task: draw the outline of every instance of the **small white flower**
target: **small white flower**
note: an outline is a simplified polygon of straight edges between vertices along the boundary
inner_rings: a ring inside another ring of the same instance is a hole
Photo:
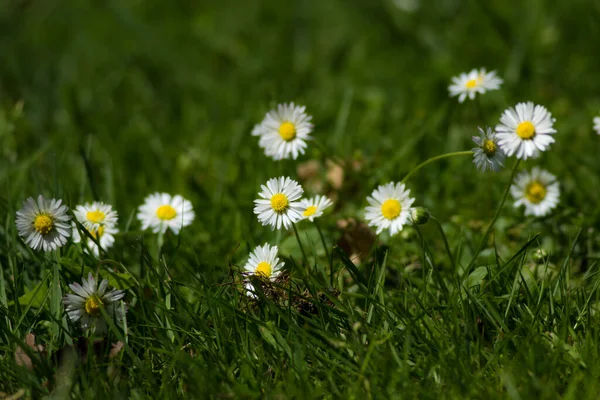
[[[118,233],[118,228],[112,225],[101,225],[98,229],[94,230],[87,229],[90,235],[98,240],[100,245],[102,249],[106,250],[114,245],[115,240],[114,235]],[[93,240],[88,237],[87,240],[87,246],[93,253],[97,258],[99,255],[99,249],[97,244]],[[81,236],[77,227],[73,222],[73,242],[77,243],[81,242]]]
[[[302,205],[305,209],[303,213],[303,218],[308,219],[312,222],[316,218],[322,216],[324,210],[329,207],[333,204],[331,200],[325,196],[318,195],[313,198],[309,199],[302,199],[301,202]]]
[[[415,199],[410,197],[410,190],[405,188],[404,183],[397,183],[391,182],[385,185],[380,185],[367,200],[370,205],[366,207],[365,216],[368,221],[368,225],[376,227],[376,233],[379,234],[385,229],[389,229],[390,235],[394,235],[402,230],[404,225],[411,225],[411,206]]]
[[[480,137],[474,136],[472,138],[475,143],[478,147],[471,149],[474,153],[473,160],[477,168],[483,171],[490,170],[497,171],[504,167],[503,162],[505,158],[504,152],[499,148],[496,136],[492,129],[487,127],[485,131],[482,128],[478,127],[480,133]]]
[[[495,71],[486,72],[485,68],[481,68],[480,70],[474,69],[468,73],[463,73],[456,77],[452,77],[452,83],[448,88],[451,97],[457,96],[460,103],[464,102],[467,96],[472,100],[474,99],[477,93],[484,94],[486,91],[497,90],[503,82],[503,80],[497,76]]]
[[[76,206],[74,213],[78,221],[85,226],[88,230],[93,231],[97,230],[101,226],[112,225],[112,226],[116,225],[118,218],[118,213],[113,209],[111,205],[100,202],[95,202],[91,203],[87,203],[84,205],[80,205]]]
[[[261,185],[262,190],[258,195],[262,198],[254,200],[255,206],[254,213],[258,215],[259,221],[264,225],[271,225],[272,229],[279,229],[283,226],[286,230],[294,223],[302,219],[305,210],[301,202],[297,201],[301,198],[303,191],[302,187],[295,181],[288,177],[271,178],[266,185]]]
[[[532,215],[537,217],[541,217],[549,214],[551,210],[555,208],[559,202],[560,191],[558,183],[555,176],[548,172],[535,166],[530,172],[526,171],[521,172],[515,179],[514,183],[511,187],[511,193],[515,200],[514,206],[518,207],[525,204],[525,215]]]
[[[166,193],[155,193],[146,197],[143,205],[140,206],[137,216],[138,220],[142,223],[142,230],[152,228],[153,233],[165,233],[168,227],[174,234],[178,234],[183,227],[190,225],[193,221],[195,216],[191,202],[178,195],[172,196]]]
[[[278,246],[271,246],[267,243],[262,246],[258,246],[250,253],[249,258],[244,267],[246,275],[255,275],[265,279],[274,280],[279,276],[284,265],[277,256],[278,250]],[[247,290],[247,295],[255,298],[253,285],[249,281],[245,281],[245,286]]]
[[[594,129],[596,132],[596,133],[600,135],[600,117],[596,117],[593,119],[594,125]]]
[[[269,111],[260,125],[254,127],[251,135],[260,136],[259,142],[259,146],[264,149],[266,155],[276,160],[291,158],[296,159],[299,154],[303,154],[307,145],[306,141],[311,139],[310,134],[314,126],[310,122],[312,117],[305,113],[305,106],[296,106],[293,102],[288,104],[279,104],[276,110]]]
[[[125,294],[122,290],[112,290],[107,292],[108,280],[104,279],[98,288],[96,280],[90,272],[87,279],[83,279],[83,285],[76,283],[68,285],[75,294],[67,294],[63,299],[66,309],[67,314],[72,322],[80,321],[81,325],[83,329],[91,329],[98,333],[106,331],[106,323],[102,315],[101,309],[104,309],[109,317],[115,321],[117,325],[124,320],[126,308],[119,303]]]
[[[30,196],[24,203],[23,207],[17,212],[16,225],[20,236],[24,239],[25,243],[34,250],[38,250],[49,251],[54,250],[66,244],[67,240],[71,235],[71,228],[69,222],[71,218],[67,213],[68,209],[66,205],[61,205],[63,200],[57,199],[48,200],[39,194],[37,202]]]
[[[540,151],[545,151],[555,140],[551,135],[557,132],[553,127],[555,120],[547,109],[540,105],[535,105],[531,102],[519,103],[513,108],[506,109],[501,117],[500,122],[495,128],[496,134],[500,148],[509,156],[515,154],[518,159],[525,159],[538,156]]]

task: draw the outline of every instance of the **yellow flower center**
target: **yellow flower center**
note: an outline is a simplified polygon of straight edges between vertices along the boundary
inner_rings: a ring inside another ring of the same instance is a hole
[[[478,83],[478,79],[472,79],[468,81],[467,81],[465,85],[467,89],[472,89],[476,87]]]
[[[288,208],[289,204],[289,202],[287,196],[281,193],[279,193],[272,196],[270,202],[271,200],[271,206],[274,211],[278,213],[282,213]]]
[[[532,139],[535,135],[535,128],[533,124],[529,121],[520,122],[516,129],[516,132],[519,137],[523,139],[528,140]]]
[[[91,295],[85,302],[85,310],[87,314],[92,316],[97,317],[101,315],[101,313],[100,309],[102,308],[103,304],[102,300],[97,296],[95,295]]]
[[[308,206],[306,210],[305,210],[303,214],[305,217],[309,217],[315,214],[317,210],[317,207],[313,205],[314,206]]]
[[[89,231],[91,235],[94,239],[98,239],[103,236],[104,230],[104,226],[100,226],[97,230],[91,230]]]
[[[33,224],[34,225],[34,229],[41,234],[44,235],[48,234],[53,228],[53,221],[51,217],[41,214],[43,215],[40,215],[36,216]]]
[[[484,153],[489,156],[493,156],[495,153],[497,149],[497,145],[491,140],[485,140],[482,148],[483,148]]]
[[[279,129],[280,137],[286,141],[290,141],[294,139],[296,135],[296,130],[295,125],[289,122],[285,122],[280,125]]]
[[[391,220],[394,219],[399,216],[400,213],[402,208],[400,203],[398,200],[392,199],[388,199],[383,203],[381,207],[381,211],[384,217]]]
[[[258,264],[256,269],[255,272],[256,275],[261,275],[265,277],[270,277],[272,272],[271,265],[267,262],[262,261]]]
[[[526,197],[531,203],[538,204],[546,197],[547,191],[544,185],[537,181],[533,181],[527,185],[525,192]]]
[[[96,211],[91,211],[87,212],[86,217],[86,219],[90,222],[95,223],[99,223],[103,221],[105,217],[105,215],[102,211],[98,210],[94,210]]]
[[[162,205],[157,209],[156,214],[159,219],[164,220],[171,220],[175,218],[176,216],[176,211],[172,206],[168,205]]]

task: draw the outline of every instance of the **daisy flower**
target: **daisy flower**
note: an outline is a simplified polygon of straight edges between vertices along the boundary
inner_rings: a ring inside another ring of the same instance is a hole
[[[277,256],[278,250],[278,246],[271,246],[267,243],[262,246],[258,246],[250,253],[249,258],[244,267],[245,271],[245,275],[254,275],[265,279],[274,280],[278,277],[284,264]],[[248,281],[246,281],[245,286],[246,287],[248,296],[255,297],[253,285]]]
[[[102,225],[96,230],[92,229],[88,229],[88,231],[92,237],[94,237],[99,243],[102,249],[106,250],[113,246],[115,240],[114,235],[118,233],[118,229],[113,225],[106,224],[108,225]],[[97,258],[99,255],[99,249],[97,244],[91,239],[87,237],[87,246],[93,253]],[[81,234],[80,236],[79,230],[75,224],[73,224],[73,242],[78,243],[82,241]]]
[[[490,170],[497,171],[504,167],[503,163],[505,156],[504,152],[499,148],[496,136],[492,129],[487,127],[485,131],[482,128],[478,127],[480,133],[480,137],[474,136],[472,138],[475,143],[478,147],[471,149],[474,153],[473,160],[477,168],[483,171]]]
[[[485,68],[479,69],[481,70],[474,69],[468,73],[463,73],[456,77],[452,77],[452,83],[448,88],[451,97],[458,96],[459,103],[463,103],[467,96],[468,96],[470,100],[474,100],[476,93],[484,94],[486,91],[497,90],[503,82],[503,80],[497,76],[495,71],[486,72]]]
[[[58,199],[47,200],[41,195],[39,195],[37,201],[30,197],[24,202],[23,206],[16,214],[16,224],[19,234],[24,240],[26,244],[34,250],[52,251],[64,245],[71,234],[71,228],[69,222],[71,218],[67,213],[69,208],[65,205],[62,205],[62,200]]]
[[[600,117],[596,117],[593,119],[594,125],[594,129],[596,132],[596,133],[600,135]]]
[[[556,207],[559,202],[560,191],[558,183],[555,176],[548,172],[535,166],[530,172],[524,171],[517,176],[514,183],[511,187],[511,193],[515,200],[514,206],[518,207],[525,204],[525,216],[532,215],[538,217],[542,217],[550,213],[550,211]]]
[[[68,285],[75,294],[67,294],[63,299],[67,314],[72,322],[80,321],[81,325],[83,329],[92,329],[99,333],[106,331],[106,323],[102,315],[101,309],[104,309],[108,316],[114,320],[119,324],[124,319],[126,308],[119,303],[125,294],[122,290],[115,290],[107,291],[108,284],[108,280],[103,279],[98,288],[96,280],[90,272],[87,279],[83,279],[83,285],[76,283]]]
[[[303,193],[302,187],[295,181],[288,177],[271,178],[265,185],[261,185],[262,191],[258,193],[261,198],[254,200],[255,206],[254,213],[258,215],[259,221],[264,225],[271,225],[272,229],[279,229],[283,226],[286,230],[294,223],[302,219],[305,208],[299,200]]]
[[[102,226],[109,225],[116,225],[118,217],[118,213],[109,205],[102,202],[94,202],[92,203],[87,203],[84,205],[79,205],[75,208],[74,213],[78,221],[86,227],[90,231],[94,231]]]
[[[555,140],[551,135],[557,132],[553,127],[555,120],[547,109],[540,105],[535,105],[531,102],[519,103],[513,108],[506,109],[500,119],[500,123],[495,127],[496,135],[500,147],[509,157],[516,153],[516,157],[520,159],[525,159],[539,155],[539,151],[545,151]]]
[[[288,104],[279,104],[276,110],[269,111],[261,124],[253,129],[252,135],[260,136],[259,142],[259,146],[264,149],[266,155],[276,160],[286,159],[291,158],[296,159],[299,154],[304,154],[304,151],[307,146],[306,141],[311,139],[310,134],[314,126],[310,122],[312,117],[306,114],[304,106],[296,106],[293,102]]]
[[[368,221],[368,225],[376,227],[376,233],[379,234],[385,229],[389,229],[390,235],[394,235],[403,229],[403,226],[411,223],[411,206],[415,199],[410,197],[410,190],[405,188],[404,183],[397,183],[391,182],[385,185],[380,185],[367,200],[370,205],[366,207],[365,216]]]
[[[143,205],[139,207],[137,217],[142,224],[142,231],[150,227],[152,228],[153,233],[165,233],[168,227],[175,234],[179,233],[180,229],[191,224],[194,220],[195,216],[191,202],[178,195],[172,196],[166,193],[155,193],[146,197]]]
[[[325,196],[318,195],[310,199],[303,199],[300,201],[302,205],[305,209],[303,213],[303,219],[309,219],[312,223],[315,218],[322,216],[324,210],[329,207],[333,204],[331,200]]]

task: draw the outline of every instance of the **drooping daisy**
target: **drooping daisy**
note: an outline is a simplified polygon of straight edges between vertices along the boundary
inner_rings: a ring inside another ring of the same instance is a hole
[[[302,199],[301,202],[302,205],[305,209],[303,213],[303,219],[308,219],[312,222],[316,218],[322,215],[324,210],[333,204],[331,200],[325,196],[318,195],[310,199]]]
[[[178,195],[172,196],[166,193],[155,193],[146,197],[143,205],[139,207],[137,217],[142,223],[142,229],[152,228],[152,233],[165,233],[168,227],[173,233],[178,234],[181,228],[189,225],[193,222],[195,215],[191,202]]]
[[[537,217],[541,217],[549,214],[551,210],[555,208],[559,202],[560,191],[558,183],[554,175],[535,166],[530,172],[526,171],[521,172],[515,179],[514,183],[511,187],[511,193],[515,200],[514,206],[518,207],[525,204],[525,215],[533,215]]]
[[[545,151],[555,140],[551,135],[557,132],[553,127],[555,120],[547,109],[540,105],[535,105],[531,102],[519,103],[513,108],[506,109],[500,119],[500,123],[495,127],[496,135],[500,148],[509,156],[515,154],[517,158],[524,159],[537,156],[541,151]]]
[[[84,205],[80,205],[76,206],[74,213],[78,221],[91,231],[97,230],[100,226],[111,225],[116,225],[118,218],[118,213],[113,209],[111,205],[100,202],[94,202],[92,203],[87,203]]]
[[[284,264],[277,256],[278,250],[278,246],[271,246],[267,243],[262,246],[258,246],[250,253],[249,258],[244,267],[246,275],[254,275],[259,276],[264,279],[275,280],[279,275]],[[255,297],[253,293],[253,285],[248,281],[246,281],[245,286],[247,290],[247,294],[251,297]]]
[[[600,135],[600,117],[596,117],[593,119],[594,125],[594,129],[596,132],[596,133]]]
[[[314,126],[310,122],[312,117],[305,113],[305,106],[296,106],[293,102],[288,104],[279,104],[276,110],[269,111],[259,127],[255,127],[252,134],[256,136],[260,136],[259,142],[259,146],[265,150],[266,155],[276,160],[291,158],[296,159],[299,154],[303,154],[307,145],[306,141],[311,139],[310,134]]]
[[[492,129],[487,127],[485,131],[482,128],[478,127],[480,133],[480,137],[474,136],[472,138],[475,143],[478,147],[471,149],[474,152],[473,161],[479,170],[483,171],[490,170],[497,171],[504,167],[503,163],[505,156],[504,152],[499,148],[496,136]]]
[[[503,82],[503,80],[497,76],[495,71],[486,72],[485,68],[481,68],[480,70],[474,69],[468,73],[463,73],[456,77],[452,77],[452,83],[448,88],[451,97],[458,96],[458,100],[461,104],[468,96],[471,101],[475,98],[476,93],[484,94],[486,91],[497,90]]]
[[[271,225],[272,229],[279,229],[283,226],[286,230],[294,223],[303,218],[304,207],[299,200],[303,193],[302,187],[295,181],[288,177],[271,178],[266,185],[261,185],[262,191],[258,193],[261,198],[254,200],[255,206],[254,213],[258,215],[259,221],[264,225]]]
[[[107,224],[108,225],[102,225],[97,229],[88,229],[88,231],[92,237],[94,237],[99,243],[102,249],[106,250],[114,245],[115,240],[114,235],[118,233],[118,229],[116,226]],[[87,246],[93,253],[97,258],[99,255],[99,249],[97,244],[91,239],[87,236]],[[78,243],[82,240],[79,230],[75,224],[73,224],[73,242]]]
[[[369,226],[375,226],[377,235],[385,229],[389,229],[390,235],[394,235],[402,230],[404,225],[411,224],[411,206],[415,199],[410,197],[410,190],[405,188],[404,183],[397,183],[391,182],[385,185],[380,185],[367,200],[370,205],[366,207],[365,214]]]
[[[63,299],[66,309],[67,314],[72,322],[80,321],[81,325],[83,329],[91,329],[98,333],[106,331],[106,323],[103,317],[101,309],[104,309],[108,316],[118,324],[124,320],[126,308],[119,302],[126,294],[121,290],[112,290],[107,292],[108,280],[103,279],[98,288],[97,280],[89,272],[88,279],[82,279],[83,285],[76,283],[68,285],[75,294],[67,294]]]
[[[30,197],[25,201],[22,208],[17,212],[16,225],[20,236],[24,239],[25,243],[35,250],[51,251],[63,246],[71,235],[71,228],[69,222],[71,217],[67,214],[68,210],[67,206],[62,204],[62,200],[58,199],[47,200],[41,195],[39,195],[37,201]]]

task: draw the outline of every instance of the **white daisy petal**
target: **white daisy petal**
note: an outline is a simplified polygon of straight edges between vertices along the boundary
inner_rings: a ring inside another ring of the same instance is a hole
[[[600,115],[599,117],[595,117],[593,120],[594,125],[594,129],[596,132],[596,133],[600,135]]]
[[[472,101],[478,93],[483,95],[486,91],[497,90],[503,82],[503,80],[497,76],[495,71],[486,72],[485,68],[481,68],[480,70],[474,69],[467,74],[463,73],[458,76],[451,79],[452,83],[448,88],[451,97],[458,96],[459,103],[463,103],[467,97]]]
[[[525,216],[532,215],[538,217],[542,217],[547,215],[559,204],[560,188],[555,176],[548,172],[535,166],[531,171],[524,171],[517,175],[513,184],[509,190],[515,199],[514,207],[525,205]]]
[[[333,204],[331,200],[325,196],[317,195],[316,197],[309,199],[302,199],[300,202],[303,210],[302,213],[302,218],[310,220],[312,222],[316,218],[322,216],[325,209],[329,207]]]
[[[24,242],[34,250],[51,251],[66,244],[71,234],[70,230],[64,228],[64,222],[69,221],[71,217],[67,214],[68,208],[62,204],[62,200],[52,199],[49,201],[39,194],[37,201],[30,197],[24,203],[22,208],[16,212],[16,224],[19,235],[23,238]]]
[[[151,228],[153,233],[165,233],[169,228],[174,234],[178,234],[183,227],[188,226],[193,222],[195,215],[191,202],[179,195],[172,196],[166,193],[155,193],[146,197],[145,201],[138,209],[137,219],[141,222],[143,230]]]
[[[261,186],[262,190],[259,194],[260,199],[255,199],[254,213],[258,215],[258,219],[264,226],[269,225],[274,229],[279,229],[283,226],[287,230],[294,223],[302,219],[302,214],[306,208],[298,201],[303,193],[302,187],[295,181],[288,177],[271,178],[266,185]]]
[[[503,163],[505,155],[501,148],[499,148],[497,135],[493,132],[491,128],[486,128],[485,132],[482,128],[478,128],[480,133],[480,137],[473,137],[473,140],[478,147],[471,150],[474,152],[473,161],[479,170],[484,171],[488,170],[497,171],[504,167]]]
[[[410,216],[411,207],[415,199],[410,197],[410,190],[405,188],[404,183],[397,183],[391,182],[385,185],[380,185],[367,200],[370,205],[365,208],[365,217],[368,221],[368,225],[376,227],[376,233],[379,234],[385,229],[389,229],[390,235],[394,235],[402,230],[404,226],[411,224]]]

